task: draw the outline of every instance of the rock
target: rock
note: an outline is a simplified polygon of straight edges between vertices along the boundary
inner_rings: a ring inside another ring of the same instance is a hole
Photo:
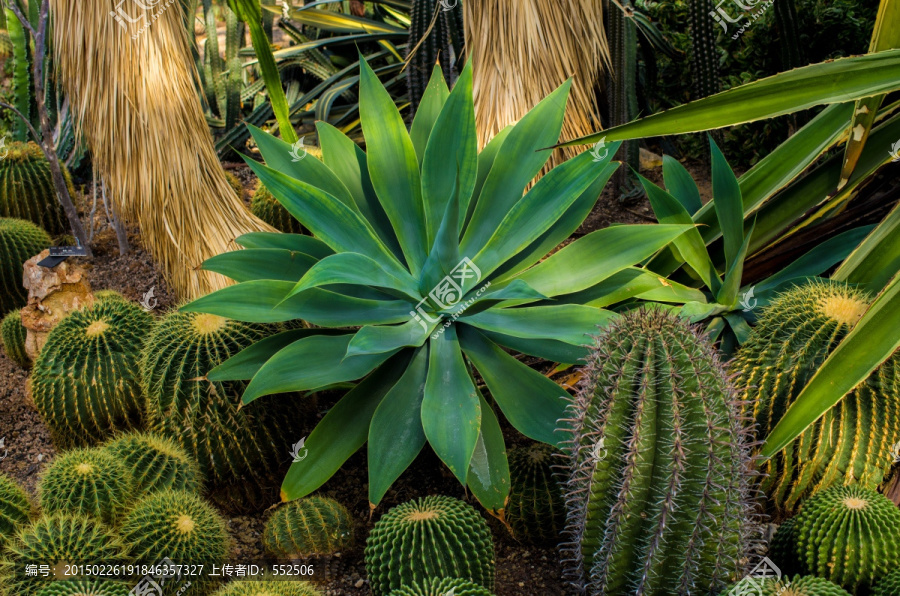
[[[70,259],[53,268],[40,267],[37,263],[49,255],[49,251],[45,250],[38,255],[26,261],[24,265],[23,284],[28,292],[28,304],[21,312],[22,324],[27,329],[25,350],[31,360],[36,360],[37,356],[45,343],[50,330],[54,327],[70,312],[93,305],[94,299],[87,277],[85,267]]]

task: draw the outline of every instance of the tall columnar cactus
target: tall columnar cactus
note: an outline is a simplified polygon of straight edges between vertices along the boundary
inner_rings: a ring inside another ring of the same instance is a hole
[[[206,379],[207,373],[230,357],[272,333],[275,328],[265,325],[238,322],[208,314],[171,312],[157,325],[147,342],[141,364],[143,384],[147,399],[148,427],[153,431],[176,440],[197,460],[206,478],[217,484],[230,482],[242,478],[262,480],[287,458],[292,444],[298,439],[289,433],[297,429],[301,410],[299,400],[276,398],[238,410],[245,384],[238,382],[214,382]]]
[[[213,596],[322,596],[322,593],[309,583],[301,581],[253,580],[251,581],[239,581],[229,583],[215,592]]]
[[[38,489],[42,509],[47,513],[71,513],[92,516],[110,524],[116,523],[119,517],[133,501],[134,481],[129,468],[115,456],[100,449],[75,449],[62,454],[54,460],[41,478]]]
[[[815,495],[805,503],[797,518],[795,529],[796,551],[804,572],[826,578],[853,593],[863,592],[900,566],[900,509],[886,497],[874,491],[854,486],[830,488]]]
[[[6,158],[0,161],[0,217],[10,217],[28,220],[40,226],[53,235],[62,234],[68,230],[68,224],[56,194],[49,163],[41,149],[34,143],[20,143],[14,142],[9,146]],[[70,187],[70,194],[74,196],[74,190],[66,173],[67,182]]]
[[[167,489],[198,491],[201,485],[201,475],[198,465],[181,446],[171,439],[150,433],[133,432],[121,435],[104,445],[103,450],[120,461],[130,470],[135,482],[136,492],[142,495]]]
[[[466,503],[447,496],[428,496],[396,506],[385,514],[375,525],[368,538],[365,550],[365,562],[371,588],[375,596],[383,596],[397,588],[430,578],[465,578],[489,589],[493,589],[495,561],[490,531],[485,521],[477,511]]]
[[[21,487],[5,474],[0,473],[0,546],[13,535],[17,527],[28,522],[32,511],[32,505],[27,495]]]
[[[23,368],[30,368],[31,362],[25,350],[25,343],[27,332],[21,321],[21,314],[20,310],[12,310],[0,322],[0,342],[7,356]]]
[[[349,512],[343,505],[329,498],[311,497],[290,502],[278,508],[265,525],[263,543],[266,550],[274,556],[282,558],[291,558],[315,555],[330,555],[348,548],[353,542],[353,520]]]
[[[449,595],[458,596],[493,596],[490,590],[471,581],[459,578],[430,578],[425,580],[414,582],[408,586],[401,587],[390,592],[389,596],[445,596]]]
[[[96,303],[90,308],[72,312],[53,329],[35,363],[32,379],[32,394],[36,407],[57,442],[64,446],[91,444],[102,440],[118,429],[128,429],[139,421],[142,398],[138,367],[143,342],[153,326],[153,318],[137,305],[123,301],[104,300]]]
[[[260,184],[251,199],[251,211],[258,218],[282,232],[289,233],[302,233],[303,229],[301,225],[273,195],[268,190],[264,185]]]
[[[874,490],[881,482],[893,463],[892,447],[900,441],[900,353],[896,353],[869,377],[814,423],[788,447],[765,463],[763,469],[767,476],[761,485],[774,509],[782,513],[790,513],[796,510],[801,501],[815,492],[832,486],[857,484]],[[838,282],[822,281],[795,288],[779,297],[760,315],[759,322],[731,365],[738,374],[736,382],[755,419],[760,439],[768,435],[819,367],[853,327],[868,307],[869,296]]]
[[[828,580],[814,576],[801,576],[797,575],[779,580],[774,579],[746,578],[739,582],[722,596],[851,596],[848,592]]]
[[[25,576],[26,565],[48,565],[52,569],[61,563],[78,563],[104,565],[120,565],[130,562],[130,558],[120,539],[109,529],[95,519],[84,516],[64,514],[55,514],[42,517],[20,531],[9,544],[4,556],[9,559],[3,570],[3,574],[11,589],[10,593],[19,596],[34,596],[37,590],[46,586],[46,579]]]
[[[666,311],[649,308],[629,312],[603,330],[587,363],[587,383],[570,406],[569,419],[562,421],[571,435],[565,447],[570,459],[566,553],[567,575],[575,588],[590,595],[627,593],[632,595],[708,593],[721,588],[743,571],[754,528],[750,498],[749,455],[735,392],[713,347],[699,331]]]
[[[166,556],[176,564],[193,564],[220,565],[228,555],[229,539],[224,521],[216,511],[197,494],[184,491],[163,490],[144,497],[136,503],[126,516],[120,529],[120,534],[135,560],[143,563],[154,564]],[[205,583],[201,580],[195,583],[198,588]]]
[[[900,568],[893,571],[878,581],[871,593],[871,596],[895,596],[900,593]]]
[[[23,286],[23,263],[39,253],[50,245],[51,240],[46,232],[33,223],[19,219],[0,217],[0,315],[4,315],[10,311],[24,306],[27,299],[27,293]]]
[[[36,596],[129,596],[133,594],[129,585],[123,582],[94,578],[90,579],[67,580],[55,581],[37,591]]]
[[[558,542],[565,523],[566,512],[561,485],[552,468],[557,462],[552,448],[544,444],[537,443],[531,446],[514,449],[509,452],[510,493],[506,511],[506,517],[515,537],[520,540],[533,543]]]

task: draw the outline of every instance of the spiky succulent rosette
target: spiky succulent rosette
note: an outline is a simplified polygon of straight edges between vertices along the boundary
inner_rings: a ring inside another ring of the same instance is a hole
[[[14,142],[9,145],[4,159],[0,159],[0,217],[10,217],[28,220],[42,227],[52,234],[61,234],[69,229],[61,205],[57,198],[49,163],[40,147],[32,142],[24,143]],[[64,171],[70,194],[74,197],[74,191],[68,173]]]
[[[727,591],[723,596],[851,596],[848,592],[839,586],[823,578],[812,576],[802,576],[797,575],[781,579],[747,578],[743,579]]]
[[[51,464],[41,478],[38,488],[41,508],[47,513],[63,512],[92,516],[113,525],[133,501],[135,489],[131,469],[117,457],[101,449],[75,449],[61,454]]]
[[[277,509],[266,523],[263,536],[263,544],[267,552],[279,558],[291,558],[318,555],[330,555],[348,548],[353,542],[353,520],[348,510],[342,505],[332,499],[321,497],[310,497],[286,503]]]
[[[472,67],[466,65],[451,92],[437,68],[410,130],[373,69],[360,59],[360,116],[366,150],[326,122],[316,125],[323,159],[291,160],[291,145],[253,127],[251,131],[266,165],[248,162],[264,186],[310,234],[246,234],[235,241],[244,248],[208,259],[203,266],[239,283],[197,299],[184,309],[259,323],[280,323],[301,318],[311,325],[254,345],[210,373],[212,381],[250,380],[241,399],[248,404],[265,395],[309,391],[360,380],[322,420],[306,441],[309,457],[295,462],[282,485],[284,501],[313,493],[361,446],[368,445],[369,501],[376,506],[426,443],[487,509],[502,517],[509,490],[509,471],[498,413],[502,411],[513,427],[535,440],[556,446],[562,439],[555,423],[566,411],[561,388],[506,350],[573,364],[586,356],[585,335],[617,315],[590,304],[608,298],[623,285],[610,279],[642,280],[628,288],[664,287],[658,277],[635,267],[691,228],[684,225],[614,226],[588,234],[547,257],[581,225],[619,164],[612,161],[619,144],[611,144],[602,160],[586,152],[556,167],[532,185],[552,153],[540,150],[558,142],[571,82],[565,83],[479,152],[475,127]],[[482,398],[473,379],[477,370],[493,400]],[[355,428],[352,441],[341,439],[347,427]],[[624,292],[606,304],[625,299]]]
[[[417,581],[424,581],[430,578],[465,578],[489,589],[493,589],[495,561],[490,531],[485,521],[477,511],[468,504],[448,496],[430,496],[401,504],[388,511],[375,525],[367,540],[365,551],[365,563],[372,591],[377,596],[384,596],[393,590]]]
[[[153,325],[153,318],[138,305],[125,301],[105,300],[95,303],[92,307],[71,312],[52,330],[34,365],[31,388],[35,405],[57,443],[65,447],[87,445],[101,441],[119,429],[129,429],[140,422],[142,401],[138,364],[143,343]]]
[[[215,592],[213,596],[324,596],[311,583],[300,581],[254,580],[252,581],[244,581],[230,582]]]
[[[897,596],[900,592],[900,567],[879,580],[872,591],[871,596]]]
[[[201,488],[201,476],[198,464],[188,454],[184,449],[173,440],[151,433],[133,432],[120,435],[103,446],[103,450],[120,461],[130,470],[135,482],[136,492],[140,495],[166,489],[197,491]]]
[[[124,582],[95,578],[93,579],[83,579],[55,581],[37,591],[36,596],[133,596],[130,586]]]
[[[25,344],[27,331],[21,322],[21,310],[12,310],[0,322],[0,342],[7,356],[23,368],[28,368],[32,365],[25,349]]]
[[[745,570],[746,556],[756,536],[751,497],[750,456],[736,394],[712,344],[696,329],[660,308],[644,308],[632,311],[602,331],[588,360],[586,381],[563,423],[572,436],[565,447],[571,461],[567,498],[567,542],[563,546],[567,577],[580,593],[641,595],[707,593],[724,587]]]
[[[59,564],[120,565],[131,561],[122,542],[117,535],[96,519],[84,516],[65,514],[54,514],[42,517],[19,531],[14,539],[9,542],[5,554],[8,558],[3,571],[11,592],[17,596],[34,596],[35,592],[46,585],[46,579],[26,576],[25,571],[27,565],[46,565],[55,570]]]
[[[796,551],[804,572],[826,578],[853,593],[867,590],[875,583],[900,566],[900,509],[888,498],[874,491],[859,487],[832,487],[816,494],[806,502],[796,519],[795,531]]]
[[[532,445],[511,450],[509,456],[510,480],[511,484],[506,519],[516,538],[521,541],[534,543],[559,542],[561,532],[565,525],[566,512],[562,489],[558,475],[553,469],[557,462],[554,449],[544,444],[536,443]]]
[[[19,219],[0,217],[0,316],[26,305],[27,293],[23,286],[23,263],[51,245],[51,239],[45,231],[31,222]]]
[[[491,591],[484,587],[468,580],[457,578],[430,578],[414,582],[407,586],[403,586],[390,592],[388,596],[445,596],[449,595],[458,596],[493,596]]]
[[[766,473],[761,485],[771,507],[781,514],[789,514],[797,510],[802,501],[816,492],[832,486],[854,484],[874,489],[880,484],[893,463],[892,448],[900,439],[900,355],[899,351],[876,369],[869,377],[846,395],[781,452],[764,463],[762,470]],[[760,439],[769,434],[828,356],[854,327],[872,300],[864,293],[839,282],[817,281],[793,289],[783,294],[762,312],[757,325],[731,365],[737,373],[736,382],[752,412]]]
[[[205,477],[214,484],[234,482],[263,482],[287,458],[291,445],[298,439],[290,431],[299,432],[303,403],[292,398],[277,395],[251,407],[240,408],[245,383],[212,381],[208,377],[209,372],[224,361],[244,349],[271,336],[276,329],[272,325],[245,323],[214,315],[175,311],[168,314],[157,324],[147,340],[140,366],[144,390],[147,397],[147,426],[152,431],[175,440],[198,462]]]
[[[5,474],[0,473],[0,546],[15,533],[16,528],[28,522],[32,512],[32,504],[24,490],[13,480]]]

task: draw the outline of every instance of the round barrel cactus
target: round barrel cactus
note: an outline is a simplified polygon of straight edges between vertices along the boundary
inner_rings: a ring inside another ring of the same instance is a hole
[[[251,581],[244,581],[230,582],[215,592],[213,596],[324,596],[311,583],[300,581],[255,580]]]
[[[817,491],[836,485],[858,485],[874,489],[881,483],[893,462],[892,447],[900,441],[900,355],[899,351],[802,433],[793,443],[762,466],[766,476],[761,485],[768,498],[770,507],[780,514],[794,513],[802,501]],[[837,282],[820,281],[792,289],[781,296],[762,312],[757,325],[733,362],[737,384],[755,420],[760,439],[766,437],[780,420],[813,375],[865,312],[871,298],[859,290]]]
[[[414,582],[408,586],[403,586],[390,592],[389,596],[493,596],[490,590],[471,581],[459,578],[430,578],[425,580]]]
[[[31,362],[25,350],[25,344],[27,332],[21,321],[21,310],[12,310],[0,322],[0,341],[7,356],[23,368],[30,368]]]
[[[516,538],[523,541],[533,543],[558,543],[562,531],[565,525],[566,512],[562,490],[558,479],[552,468],[557,462],[552,448],[544,444],[537,443],[531,446],[513,449],[509,452],[510,494],[506,509],[506,518]]]
[[[27,293],[23,286],[23,266],[26,261],[50,246],[51,240],[48,234],[42,229],[31,222],[20,219],[0,217],[0,316],[25,305],[27,300]]]
[[[32,511],[32,506],[27,494],[17,483],[5,474],[0,473],[0,546],[13,535],[17,527],[28,522]]]
[[[185,491],[163,490],[146,496],[137,502],[125,517],[120,529],[120,534],[135,560],[142,563],[154,564],[167,557],[175,564],[190,564],[221,565],[228,554],[229,538],[224,521],[212,506],[195,493]]]
[[[489,589],[493,589],[495,561],[490,531],[484,519],[473,507],[459,500],[445,496],[429,496],[401,504],[391,509],[376,523],[367,540],[365,551],[365,563],[372,591],[377,596],[384,596],[394,589],[430,578],[465,578]]]
[[[38,488],[40,504],[46,513],[62,512],[92,516],[113,525],[133,500],[134,484],[130,469],[117,457],[99,448],[86,449],[75,449],[59,455],[46,470],[41,479]]]
[[[831,488],[816,494],[806,502],[797,517],[795,529],[796,551],[804,572],[826,578],[853,593],[864,591],[900,566],[900,509],[888,498],[874,491],[859,487],[848,486]]]
[[[37,591],[36,596],[133,596],[129,585],[123,582],[95,578],[93,579],[83,579],[55,581]]]
[[[143,341],[152,328],[153,318],[137,305],[129,302],[103,300],[86,309],[72,312],[52,330],[34,365],[32,380],[32,395],[39,413],[48,426],[55,440],[64,447],[100,442],[118,429],[127,429],[136,425],[140,419],[142,397],[138,367]]]
[[[114,300],[127,301],[127,299],[120,293],[114,290],[105,289],[107,290],[100,290],[93,293],[96,301],[109,300]]]
[[[744,578],[723,595],[725,596],[851,596],[848,592],[828,580],[814,576],[796,576],[779,580],[775,579],[755,578]]]
[[[268,190],[261,182],[251,198],[251,210],[253,214],[279,231],[287,233],[302,233],[303,229],[301,225],[273,195]]]
[[[263,544],[267,552],[279,558],[292,558],[316,555],[330,555],[347,549],[353,542],[353,520],[348,510],[342,505],[332,499],[320,497],[311,497],[294,501],[279,507],[266,523],[263,538]]]
[[[135,482],[136,491],[141,494],[167,489],[198,491],[201,485],[201,479],[199,467],[183,448],[173,440],[152,433],[132,432],[121,435],[110,441],[102,449],[123,463],[130,470]]]
[[[5,554],[8,558],[9,567],[4,571],[11,593],[17,596],[34,596],[37,590],[46,586],[46,579],[25,576],[24,572],[26,565],[48,565],[52,569],[61,563],[96,564],[114,565],[130,563],[130,558],[120,539],[102,523],[95,519],[85,516],[66,514],[45,515],[23,529],[8,544]]]
[[[45,229],[52,235],[63,234],[69,227],[56,194],[49,163],[40,147],[31,142],[25,143],[14,142],[9,145],[6,157],[0,161],[0,217],[13,217],[31,221]],[[66,172],[66,181],[69,186],[70,195],[74,196],[74,190]]]
[[[141,362],[143,385],[147,398],[148,427],[155,432],[179,442],[198,462],[205,477],[216,484],[248,480],[260,483],[278,468],[280,462],[289,460],[290,446],[297,440],[290,431],[299,428],[302,404],[296,399],[280,396],[240,409],[244,382],[212,382],[205,377],[216,366],[275,331],[273,326],[239,322],[214,315],[176,312],[169,314],[160,321],[148,339]]]
[[[771,540],[769,545],[768,556],[779,568],[784,574],[791,574],[799,572],[800,568],[799,560],[796,553],[796,542],[795,537],[796,521],[796,517],[785,521],[779,526]]]
[[[632,311],[611,323],[601,334],[586,366],[587,382],[573,402],[564,425],[572,437],[566,445],[570,469],[567,500],[567,542],[564,547],[568,578],[579,591],[590,595],[627,593],[631,595],[708,593],[723,588],[745,570],[745,556],[755,531],[750,495],[749,457],[735,392],[714,348],[699,330],[661,309],[646,308]]]
[[[871,596],[895,596],[900,594],[900,568],[893,571],[878,581],[871,593]]]

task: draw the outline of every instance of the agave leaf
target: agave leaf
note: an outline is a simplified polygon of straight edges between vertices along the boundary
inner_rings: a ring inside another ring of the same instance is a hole
[[[510,125],[506,127],[496,134],[485,146],[478,155],[478,172],[475,185],[472,196],[467,209],[464,230],[471,220],[479,198],[482,194],[482,189],[489,174],[493,167],[494,162],[501,148],[503,143],[514,127]]]
[[[312,288],[337,284],[344,284],[379,287],[395,290],[415,301],[421,300],[416,281],[406,272],[395,275],[383,269],[378,261],[358,253],[343,252],[323,258],[310,267],[286,296],[285,300]]]
[[[612,317],[617,316],[614,312],[593,307],[569,304],[565,305],[538,306],[510,308],[494,308],[472,316],[463,315],[464,322],[478,328],[520,338],[531,339],[550,339],[576,346],[583,346],[591,342],[589,334],[595,332],[599,326],[604,326]]]
[[[277,232],[254,232],[245,234],[235,239],[236,244],[247,249],[282,249],[306,255],[318,260],[335,253],[334,251],[321,241],[313,237],[299,234],[288,234]]]
[[[292,329],[267,337],[251,345],[208,372],[206,376],[211,381],[218,382],[227,381],[250,380],[269,359],[280,350],[301,339],[315,335],[321,335],[322,330],[312,329]],[[332,334],[341,334],[347,332],[332,330],[327,330]]]
[[[420,322],[414,319],[400,325],[393,326],[379,325],[362,327],[353,338],[348,346],[346,357],[392,352],[404,347],[421,347],[436,327],[439,322]]]
[[[862,285],[867,290],[877,292],[887,284],[893,272],[900,271],[900,203],[889,214],[853,252],[831,277],[833,279]]]
[[[744,213],[742,197],[740,187],[736,177],[720,149],[710,136],[709,140],[712,162],[712,182],[714,202],[714,207],[722,232],[724,242],[726,259],[726,270],[732,270],[739,258],[739,254],[744,244]]]
[[[440,65],[436,64],[414,117],[410,132],[410,137],[417,154],[420,165],[424,162],[425,153],[428,141],[438,117],[446,102],[450,93],[443,75]]]
[[[295,21],[321,30],[339,33],[353,33],[357,32],[376,33],[390,33],[407,34],[406,30],[386,23],[342,13],[319,10],[307,10],[301,9],[290,11],[290,18]]]
[[[717,302],[725,304],[735,304],[742,279],[744,263],[753,233],[754,222],[735,256],[730,268],[727,272],[722,286],[716,295]]]
[[[685,167],[675,158],[665,155],[663,159],[663,175],[666,188],[669,193],[678,200],[688,213],[692,216],[703,207],[698,187]]]
[[[224,253],[207,259],[202,265],[203,269],[221,274],[238,282],[257,280],[270,280],[291,281],[296,280],[298,276],[302,277],[319,260],[308,255],[283,249],[264,248],[262,249],[248,249]]]
[[[468,485],[481,505],[494,515],[502,519],[510,489],[509,469],[504,439],[497,416],[479,391],[482,417],[480,432],[470,464],[468,476]]]

